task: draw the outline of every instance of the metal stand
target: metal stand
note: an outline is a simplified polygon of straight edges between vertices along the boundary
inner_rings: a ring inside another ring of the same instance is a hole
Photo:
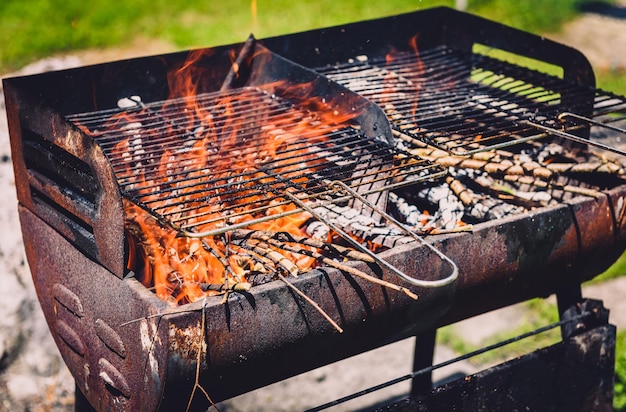
[[[410,397],[379,409],[381,411],[439,411],[462,410],[528,410],[563,411],[579,410],[612,411],[616,328],[608,323],[608,310],[604,308],[601,301],[585,299],[572,299],[568,308],[564,305],[568,297],[573,298],[576,294],[572,289],[569,294],[559,295],[559,308],[561,320],[566,322],[562,328],[563,340],[557,344],[544,348],[470,376],[459,379],[425,391],[430,375],[414,381]],[[423,368],[425,360],[433,353],[429,343],[433,333],[418,337],[415,361],[416,369]]]
[[[413,371],[418,371],[433,365],[434,352],[436,341],[436,329],[432,329],[421,334],[416,337],[415,347],[414,352]],[[431,390],[433,385],[432,380],[432,370],[427,373],[421,374],[416,376],[412,379],[410,395],[412,397],[420,396],[428,394]]]

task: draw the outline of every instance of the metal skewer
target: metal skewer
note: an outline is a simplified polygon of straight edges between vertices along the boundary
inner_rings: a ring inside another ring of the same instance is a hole
[[[550,134],[568,139],[580,143],[586,144],[592,146],[618,154],[626,157],[626,152],[611,146],[609,146],[593,140],[575,135],[571,133],[536,123],[526,120],[520,121],[520,122],[544,131]],[[600,123],[602,126],[609,127],[606,124]],[[587,119],[588,121],[592,119]],[[619,128],[616,129],[620,130]]]

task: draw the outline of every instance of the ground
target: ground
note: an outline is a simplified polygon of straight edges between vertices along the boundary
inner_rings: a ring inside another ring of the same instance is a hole
[[[3,232],[0,250],[0,410],[61,411],[73,410],[73,381],[59,356],[40,311],[24,255],[16,209],[16,201],[3,97],[0,97],[0,194],[0,226]],[[316,405],[410,372],[412,359],[413,339],[408,339],[336,364],[325,367],[237,398],[219,406],[222,411],[282,411],[299,410]],[[626,1],[620,0],[618,6],[602,10],[602,14],[591,12],[567,25],[562,32],[546,35],[581,50],[598,70],[617,69],[626,70],[626,52],[622,46],[626,43]],[[140,39],[124,48],[90,51],[47,59],[23,69],[20,74],[39,72],[138,56],[174,51],[172,45]],[[470,343],[478,343],[499,331],[514,328],[524,307],[518,305],[480,316],[460,323],[454,326],[456,332]],[[626,276],[609,283],[585,288],[584,296],[603,300],[611,312],[610,321],[622,329],[626,327]],[[406,393],[408,386],[406,381],[372,397],[366,397],[337,410],[352,410],[366,407],[377,401]],[[458,363],[451,369],[435,373],[435,379],[458,372],[471,373],[477,367],[468,363]],[[436,350],[436,362],[455,356],[448,347],[438,346]]]

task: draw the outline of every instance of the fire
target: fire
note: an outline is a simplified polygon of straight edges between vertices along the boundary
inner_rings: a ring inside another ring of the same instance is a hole
[[[354,115],[341,115],[321,99],[312,98],[310,106],[321,110],[270,117],[262,107],[252,107],[253,121],[238,108],[249,103],[243,91],[212,93],[211,105],[202,100],[209,88],[202,82],[208,78],[206,64],[199,64],[207,56],[205,51],[194,51],[181,67],[169,73],[170,98],[159,108],[159,112],[175,111],[176,121],[163,121],[156,127],[144,127],[142,118],[155,116],[147,109],[129,110],[110,117],[104,132],[97,133],[103,138],[108,134],[122,134],[110,151],[113,167],[121,187],[131,193],[130,200],[124,197],[125,223],[129,253],[127,267],[134,271],[145,286],[153,288],[158,297],[173,304],[186,304],[213,292],[208,286],[247,282],[249,275],[264,271],[271,276],[267,257],[257,250],[244,249],[230,239],[229,233],[199,237],[181,236],[182,229],[191,228],[190,232],[208,232],[229,225],[256,220],[267,219],[248,226],[247,229],[284,232],[299,236],[306,235],[303,226],[311,217],[306,212],[290,213],[297,207],[271,188],[275,177],[264,172],[266,165],[271,164],[271,171],[294,184],[306,183],[300,172],[294,174],[294,169],[314,172],[320,168],[318,157],[311,154],[311,148],[325,141],[330,128],[343,127]],[[281,265],[302,272],[315,266],[315,258],[272,247],[267,253],[274,258],[275,270]],[[250,92],[272,96],[276,90],[300,95],[310,93],[311,84],[300,84],[290,89],[285,89],[285,82],[279,81]],[[187,138],[182,148],[165,144],[171,136],[180,136],[182,128]],[[259,192],[258,185],[271,189]],[[96,134],[83,127],[87,133]],[[280,156],[288,151],[290,156]]]

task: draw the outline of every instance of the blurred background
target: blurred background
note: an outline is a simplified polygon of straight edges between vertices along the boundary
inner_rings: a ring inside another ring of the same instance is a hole
[[[106,0],[0,0],[0,77],[23,74],[148,55],[241,42],[251,33],[260,38],[414,11],[436,6],[453,7],[568,44],[580,50],[589,58],[596,73],[598,86],[622,95],[626,92],[626,0],[524,0],[390,0],[386,1],[338,0],[295,1],[281,0],[234,0],[224,1],[188,0],[182,3],[163,0],[129,0],[122,2]],[[74,410],[74,383],[58,355],[39,309],[29,272],[24,260],[17,214],[3,98],[0,94],[0,190],[3,194],[0,205],[0,322],[0,410],[24,410],[41,411]],[[452,352],[465,352],[489,343],[489,339],[503,340],[503,334],[513,336],[557,317],[551,301],[532,301],[515,308],[514,321],[503,321],[501,330],[493,330],[490,336],[470,336],[471,327],[452,325],[439,333],[439,344]],[[603,299],[613,314],[620,314],[619,304],[626,286],[626,259],[622,258],[610,270],[587,285],[589,297]],[[618,323],[618,360],[616,368],[615,410],[626,411],[626,321],[617,317],[611,320]],[[253,395],[249,399],[222,405],[222,410],[279,410],[298,410],[273,395]],[[330,372],[315,372],[312,379],[321,383]],[[497,323],[495,317],[481,322]],[[266,403],[266,409],[256,407],[262,402]]]
[[[511,0],[395,0],[380,2],[318,0],[304,1],[233,0],[226,2],[191,0],[174,4],[166,0],[136,0],[123,2],[66,0],[3,0],[0,4],[0,74],[13,71],[40,58],[69,53],[122,48],[132,55],[210,46],[243,41],[252,32],[259,38],[402,13],[435,6],[454,7],[538,34],[560,34],[567,24],[585,12],[612,14],[624,19],[623,9],[618,8],[619,0],[586,1],[582,0],[530,0],[522,2]],[[600,67],[600,85],[615,90],[615,83],[624,88],[623,68],[608,61],[606,67]]]

